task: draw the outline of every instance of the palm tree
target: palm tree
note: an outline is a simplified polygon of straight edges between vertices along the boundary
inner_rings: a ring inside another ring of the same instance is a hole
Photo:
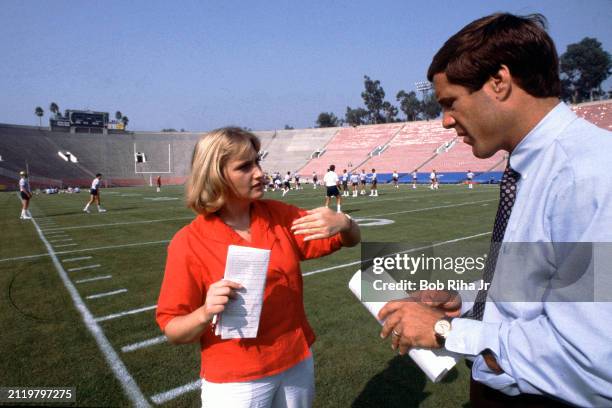
[[[120,111],[116,111],[115,116],[116,120],[121,121],[123,117],[122,113]]]
[[[50,112],[51,112],[57,116],[60,110],[58,104],[54,102],[52,102],[49,107]]]
[[[129,122],[129,118],[127,116],[123,116],[122,118],[121,116],[121,121],[123,124],[124,125],[124,129],[126,129]]]
[[[35,109],[35,115],[39,117],[39,126],[42,126],[42,119],[41,119],[44,114],[44,110],[39,106],[38,105]]]

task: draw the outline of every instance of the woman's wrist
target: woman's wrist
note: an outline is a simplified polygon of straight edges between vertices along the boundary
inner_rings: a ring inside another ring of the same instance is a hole
[[[340,231],[343,232],[349,232],[351,229],[353,225],[354,221],[351,216],[345,213],[340,213],[342,214],[344,219],[345,225]]]
[[[200,324],[205,325],[209,324],[212,320],[213,316],[206,312],[205,310],[205,306],[202,306],[198,312],[198,320]]]

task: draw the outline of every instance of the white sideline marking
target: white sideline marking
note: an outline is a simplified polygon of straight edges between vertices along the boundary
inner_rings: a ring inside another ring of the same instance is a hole
[[[82,229],[88,228],[105,227],[126,225],[139,224],[152,223],[170,221],[190,219],[194,219],[194,216],[187,217],[182,217],[176,218],[162,219],[139,221],[126,222],[116,223],[109,223],[101,224],[85,225],[69,227],[59,227],[63,230]],[[48,231],[54,231],[56,228],[49,228]]]
[[[92,269],[97,268],[101,266],[100,264],[96,264],[92,265],[89,265],[80,267],[72,268],[68,269],[68,272],[78,271],[81,270]]]
[[[149,306],[124,312],[122,312],[105,316],[96,318],[95,319],[96,322],[104,321],[122,317],[128,315],[135,314],[143,312],[154,309],[156,309],[157,305],[151,305],[153,306]]]
[[[32,221],[41,240],[45,246],[52,261],[64,285],[68,291],[76,308],[81,315],[87,329],[91,333],[104,356],[109,366],[129,399],[134,406],[141,407],[149,407],[150,405],[133,378],[128,371],[125,365],[113,348],[101,328],[95,321],[91,313],[86,306],[73,283],[70,280],[67,273],[62,266],[50,243],[46,239],[43,234],[34,217]]]
[[[103,276],[99,276],[91,278],[83,279],[75,281],[75,283],[83,283],[100,280],[109,279],[113,276],[111,275],[105,275]]]
[[[55,230],[57,231],[52,231],[47,233],[46,231],[42,231],[48,236],[53,236],[64,235],[64,231],[60,230]]]
[[[86,296],[86,299],[93,299],[110,296],[117,294],[124,293],[128,291],[127,289],[121,289],[113,291],[97,294]]]
[[[136,343],[131,344],[121,347],[121,351],[125,353],[133,351],[150,346],[167,342],[167,337],[164,335]]]
[[[61,239],[53,240],[49,240],[50,243],[61,242],[73,241],[73,238],[63,238]]]
[[[68,244],[64,244],[58,245],[54,245],[54,248],[59,248],[71,246],[78,246],[78,244],[76,243],[72,243]]]
[[[156,394],[150,397],[150,398],[155,404],[159,405],[169,401],[179,396],[188,392],[197,390],[197,389],[201,388],[201,380],[198,380],[191,383],[172,389],[168,391]]]
[[[470,239],[479,237],[491,234],[490,232],[483,233],[467,236],[445,241],[422,247],[417,248],[413,248],[406,251],[402,251],[401,253],[408,253],[425,249],[444,245]],[[344,264],[320,269],[308,272],[302,274],[303,277],[308,276],[332,270],[360,264],[361,260]]]
[[[62,262],[72,262],[82,260],[87,260],[92,258],[92,256],[86,256],[82,257],[70,258],[62,260]]]

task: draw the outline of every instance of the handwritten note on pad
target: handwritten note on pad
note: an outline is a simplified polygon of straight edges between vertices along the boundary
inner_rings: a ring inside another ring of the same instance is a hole
[[[239,283],[244,287],[236,292],[237,296],[228,303],[224,311],[219,317],[215,330],[215,334],[220,335],[222,339],[245,338],[256,338],[258,330],[263,301],[263,297],[270,254],[269,250],[240,246],[230,245],[228,249],[224,278]]]

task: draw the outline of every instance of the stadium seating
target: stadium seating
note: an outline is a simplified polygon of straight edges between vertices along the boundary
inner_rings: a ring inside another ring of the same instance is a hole
[[[87,187],[96,172],[102,172],[107,185],[148,185],[152,179],[161,174],[164,184],[179,184],[184,182],[189,172],[193,148],[202,133],[190,132],[165,133],[147,132],[72,133],[54,131],[41,127],[0,124],[0,189],[16,189],[19,171],[29,168],[32,186],[65,185]],[[488,160],[478,160],[472,155],[471,148],[455,138],[455,131],[443,129],[439,120],[339,128],[256,131],[262,142],[262,150],[267,152],[263,164],[264,170],[284,172],[298,170],[302,177],[310,178],[314,170],[321,177],[331,163],[335,164],[340,173],[344,168],[370,171],[373,167],[384,182],[394,169],[402,174],[401,182],[409,180],[408,174],[420,166],[420,180],[425,181],[430,171],[435,168],[442,176],[441,181],[461,181],[468,168],[477,174],[476,180],[488,181],[491,171],[499,173],[503,168],[504,152],[498,153]],[[571,108],[580,116],[605,129],[612,130],[612,100],[578,104]],[[66,161],[57,152],[70,152],[79,159],[77,163]],[[143,153],[147,160],[139,164],[135,159],[136,153]],[[313,152],[324,149],[324,155],[312,158]]]
[[[309,161],[313,153],[319,149],[323,149],[334,135],[338,132],[338,128],[319,128],[315,129],[280,130],[276,132],[274,136],[264,149],[268,153],[262,163],[262,167],[267,171],[271,173],[277,171],[284,174],[288,171],[292,173],[303,167],[305,163]],[[258,136],[263,132],[255,132]]]
[[[591,102],[575,105],[573,108],[576,114],[604,129],[612,131],[612,100]]]
[[[356,168],[369,159],[369,154],[378,147],[386,145],[403,127],[405,123],[392,123],[394,124],[374,125],[369,125],[356,127],[340,128],[326,147],[326,151],[322,156],[313,159],[309,162],[299,171],[302,176],[309,177],[313,171],[320,175],[326,171],[330,164],[335,164],[338,171]]]

